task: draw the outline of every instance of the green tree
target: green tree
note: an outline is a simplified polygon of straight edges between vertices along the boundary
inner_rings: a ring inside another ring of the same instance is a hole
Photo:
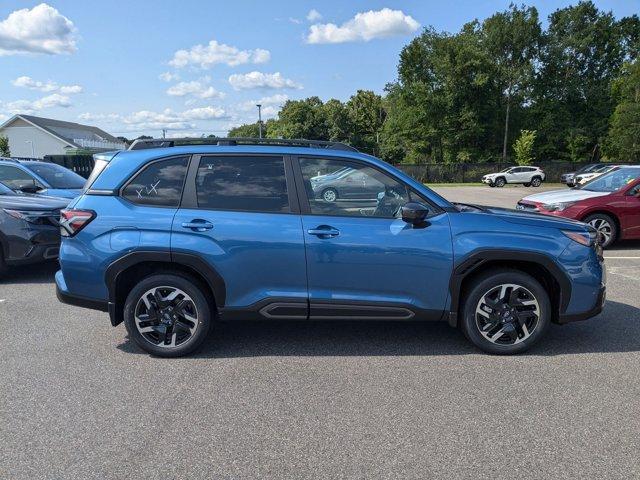
[[[351,129],[351,143],[357,148],[368,153],[378,154],[379,135],[386,115],[384,110],[382,97],[371,91],[358,90],[356,94],[351,97],[345,106],[347,115],[348,123]]]
[[[230,137],[259,138],[259,126],[257,122],[250,124],[244,124],[229,130],[228,135]],[[264,123],[263,124],[263,135],[266,136],[265,132]]]
[[[5,136],[0,136],[0,156],[6,157],[10,157],[11,155],[8,138]]]
[[[329,131],[326,111],[323,107],[323,102],[316,96],[301,100],[290,100],[285,103],[279,113],[277,121],[273,123],[273,128],[268,129],[267,136],[274,138],[281,138],[292,139],[301,138],[313,140],[326,140],[329,136]]]
[[[526,90],[530,88],[534,73],[534,64],[539,55],[542,33],[537,11],[535,7],[516,6],[511,3],[509,10],[497,13],[485,20],[482,25],[483,42],[489,55],[493,58],[496,66],[495,79],[500,86],[501,103],[505,104],[502,157],[504,162],[507,158],[507,150],[512,107],[521,108],[526,96]]]
[[[640,59],[632,63],[626,64],[620,77],[613,81],[612,92],[617,104],[611,118],[607,141],[605,145],[605,152],[614,159],[620,161],[631,161],[636,162],[640,161]]]
[[[323,107],[325,112],[326,120],[328,124],[328,140],[350,143],[353,133],[353,126],[350,121],[349,115],[344,103],[336,99],[330,99],[329,101],[325,102]]]
[[[518,139],[514,143],[515,162],[519,165],[530,165],[533,160],[533,152],[536,136],[536,131],[522,130]]]

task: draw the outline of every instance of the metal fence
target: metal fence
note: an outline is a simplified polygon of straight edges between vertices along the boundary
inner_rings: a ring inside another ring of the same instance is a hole
[[[63,166],[73,171],[83,177],[88,178],[93,168],[94,164],[93,156],[89,154],[85,155],[48,155],[44,157],[44,160],[50,162]]]

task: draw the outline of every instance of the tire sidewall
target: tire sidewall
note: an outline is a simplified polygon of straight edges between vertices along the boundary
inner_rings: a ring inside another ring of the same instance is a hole
[[[548,294],[539,282],[527,274],[515,270],[492,273],[479,277],[468,291],[464,305],[461,326],[464,334],[472,343],[485,352],[496,354],[513,354],[523,352],[539,341],[545,334],[551,322],[551,303]],[[505,283],[519,284],[529,290],[535,297],[538,302],[541,313],[537,326],[531,336],[521,343],[514,345],[499,345],[491,342],[482,336],[477,327],[475,317],[475,309],[482,296],[492,288]]]
[[[157,274],[147,277],[135,285],[127,297],[124,308],[124,321],[126,329],[130,336],[142,349],[151,354],[163,357],[176,357],[185,355],[197,349],[206,338],[211,327],[212,320],[209,304],[197,282],[185,276],[173,274]],[[194,302],[198,313],[198,327],[194,335],[185,343],[173,348],[165,348],[156,346],[144,338],[135,325],[134,315],[137,302],[146,291],[159,286],[169,286],[177,288],[188,294]]]
[[[501,177],[501,178],[496,179],[495,183],[496,187],[502,188],[506,184],[506,180],[505,179]]]

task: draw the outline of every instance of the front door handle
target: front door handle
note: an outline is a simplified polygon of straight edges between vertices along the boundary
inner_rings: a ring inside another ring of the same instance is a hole
[[[313,229],[306,230],[308,234],[317,236],[320,238],[332,238],[338,236],[340,232],[336,229],[330,226],[326,225],[321,225]]]
[[[191,229],[193,231],[202,232],[213,229],[213,224],[205,220],[201,219],[195,219],[190,222],[185,222],[181,224],[183,228]]]

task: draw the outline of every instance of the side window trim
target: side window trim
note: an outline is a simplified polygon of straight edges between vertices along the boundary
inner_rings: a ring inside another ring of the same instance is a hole
[[[289,215],[294,214],[299,215],[301,207],[293,170],[291,156],[283,154],[266,154],[242,152],[237,153],[229,152],[224,153],[210,152],[212,153],[194,154],[191,159],[186,176],[180,208],[185,209],[193,209],[213,211],[227,211],[212,208],[202,207],[198,206],[196,182],[198,171],[202,157],[267,157],[282,158],[284,163],[285,179],[290,212],[260,212],[252,211],[246,213],[264,213]],[[238,210],[239,214],[244,211]]]
[[[319,216],[327,216],[323,214],[316,214],[312,213],[308,197],[305,186],[300,160],[307,158],[314,159],[331,161],[331,160],[343,162],[374,169],[382,174],[391,178],[406,188],[409,194],[418,197],[420,201],[430,207],[434,213],[429,216],[432,217],[443,212],[442,208],[431,202],[409,185],[391,173],[386,171],[371,163],[356,159],[345,157],[339,157],[316,155],[292,155],[291,159],[297,192],[301,192],[298,196],[300,207],[300,213],[304,215]],[[368,217],[364,216],[360,217],[345,215],[344,218],[380,218],[378,217]]]
[[[179,154],[156,158],[147,162],[131,174],[119,188],[115,189],[117,195],[121,200],[133,205],[138,205],[146,207],[159,208],[172,208],[176,209],[179,208],[185,193],[186,183],[186,179],[188,176],[190,165],[192,161],[192,154]],[[179,158],[187,158],[187,174],[183,180],[181,195],[178,205],[174,206],[143,204],[139,204],[131,201],[124,196],[124,191],[129,184],[142,172],[152,165],[159,162],[174,159]]]

